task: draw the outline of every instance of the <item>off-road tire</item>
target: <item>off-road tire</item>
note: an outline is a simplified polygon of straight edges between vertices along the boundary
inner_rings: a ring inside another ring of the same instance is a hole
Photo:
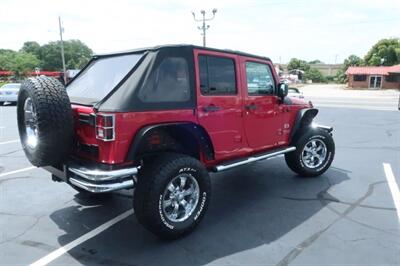
[[[43,77],[31,78],[27,79],[22,85],[18,96],[17,109],[18,126],[20,138],[26,156],[33,165],[39,167],[58,164],[64,160],[68,154],[73,144],[73,118],[71,106],[68,96],[64,87],[60,82],[52,78],[41,76]],[[24,107],[25,102],[28,97],[31,99],[33,107],[36,113],[38,137],[37,145],[33,148],[27,145],[27,136],[26,131]]]
[[[334,158],[335,152],[335,146],[334,141],[330,133],[324,129],[318,128],[311,128],[311,127],[304,130],[302,135],[293,144],[296,148],[296,150],[292,152],[285,154],[285,159],[287,164],[291,170],[295,172],[301,176],[308,177],[315,177],[320,175],[324,173],[330,166]],[[310,168],[304,163],[302,154],[305,146],[310,140],[317,140],[322,141],[325,145],[327,149],[327,153],[325,159],[319,167],[314,168]]]
[[[184,155],[172,153],[166,153],[143,166],[139,173],[137,186],[134,192],[134,200],[133,204],[136,216],[139,222],[147,229],[162,239],[176,239],[185,235],[192,231],[199,223],[203,217],[209,204],[211,193],[211,187],[210,178],[208,172],[202,164],[194,158]],[[197,180],[199,187],[199,200],[192,214],[185,220],[181,222],[174,222],[168,219],[161,207],[162,196],[168,183],[175,177],[182,174],[189,174]]]

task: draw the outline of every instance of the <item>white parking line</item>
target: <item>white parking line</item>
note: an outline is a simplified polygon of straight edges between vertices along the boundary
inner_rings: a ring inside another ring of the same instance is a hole
[[[16,140],[12,140],[4,142],[0,142],[0,145],[6,144],[19,142],[21,140],[17,139]]]
[[[0,178],[6,176],[22,172],[31,170],[37,168],[33,166],[32,166],[30,167],[29,167],[17,170],[4,173],[0,173]]]
[[[394,202],[396,208],[397,214],[399,220],[400,222],[400,194],[399,187],[397,183],[392,170],[391,165],[387,163],[383,163],[383,165],[386,177]]]
[[[31,264],[29,265],[32,266],[42,266],[46,265],[61,256],[82,243],[94,237],[122,220],[133,214],[133,209],[131,209],[121,214],[109,221],[103,224],[91,231],[83,235],[77,239],[62,247],[52,252],[46,256],[42,258]]]

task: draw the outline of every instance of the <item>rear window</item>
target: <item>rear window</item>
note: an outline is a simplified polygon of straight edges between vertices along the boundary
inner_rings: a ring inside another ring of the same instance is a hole
[[[190,100],[191,94],[189,80],[189,67],[184,57],[166,57],[150,76],[144,86],[139,90],[138,96],[141,101],[145,103],[154,103],[177,102],[186,102]]]
[[[67,87],[67,92],[72,102],[87,104],[91,104],[100,101],[112,91],[115,87],[128,73],[138,62],[142,56],[142,54],[132,54],[128,55],[124,55],[101,58],[92,61],[88,67],[74,80]]]

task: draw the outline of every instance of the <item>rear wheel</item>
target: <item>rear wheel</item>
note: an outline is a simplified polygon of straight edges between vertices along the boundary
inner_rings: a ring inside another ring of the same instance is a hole
[[[304,133],[294,144],[296,146],[296,150],[290,153],[285,154],[285,159],[290,169],[302,176],[318,176],[324,173],[330,166],[333,160],[335,152],[335,145],[332,136],[326,130],[318,128],[309,128]]]
[[[192,231],[198,224],[201,220],[207,208],[210,198],[211,190],[210,179],[207,171],[199,161],[191,157],[183,155],[169,153],[158,158],[151,163],[144,166],[140,173],[137,186],[134,193],[134,207],[137,219],[143,226],[153,233],[161,238],[170,239],[176,239]]]
[[[40,77],[36,78],[31,78],[25,81],[22,85],[18,96],[17,113],[19,134],[24,151],[27,157],[32,164],[38,167],[57,164],[61,162],[66,158],[73,143],[73,120],[72,111],[69,99],[64,87],[61,83],[54,79],[46,77]]]

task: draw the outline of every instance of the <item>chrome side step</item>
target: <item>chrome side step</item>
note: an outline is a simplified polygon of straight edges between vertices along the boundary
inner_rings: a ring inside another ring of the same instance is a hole
[[[246,159],[229,164],[225,164],[216,166],[213,170],[216,172],[220,172],[223,171],[239,166],[258,161],[278,156],[286,153],[291,152],[296,150],[296,147],[288,147],[286,148],[272,151],[258,156],[250,157]]]

